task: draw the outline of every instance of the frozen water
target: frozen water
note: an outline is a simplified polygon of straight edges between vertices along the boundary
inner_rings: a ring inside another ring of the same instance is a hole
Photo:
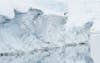
[[[15,17],[14,19],[8,19],[1,16],[0,19],[0,63],[93,63],[93,61],[91,57],[90,50],[89,39],[90,35],[90,31],[89,31],[93,23],[91,22],[89,22],[84,25],[80,26],[76,26],[68,28],[66,28],[65,24],[67,24],[66,19],[67,18],[63,16],[51,15],[44,15],[42,11],[38,9],[31,9],[26,13],[22,13],[15,11],[16,16]]]

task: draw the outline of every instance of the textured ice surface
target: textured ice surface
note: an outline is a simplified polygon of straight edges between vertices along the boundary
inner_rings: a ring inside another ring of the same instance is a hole
[[[76,27],[72,27],[68,28],[65,26],[66,22],[66,17],[62,16],[52,15],[44,15],[42,11],[38,9],[31,9],[26,13],[22,13],[15,11],[16,16],[15,17],[14,19],[7,19],[6,17],[0,16],[0,63],[93,63],[93,61],[91,58],[90,52],[89,39],[90,33],[89,31],[93,23],[91,22],[89,22],[84,25]]]

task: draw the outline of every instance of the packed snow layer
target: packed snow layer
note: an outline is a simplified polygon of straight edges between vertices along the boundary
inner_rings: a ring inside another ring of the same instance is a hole
[[[67,21],[66,17],[62,16],[54,15],[45,15],[41,10],[37,9],[30,9],[27,13],[23,13],[15,11],[15,18],[13,19],[8,19],[4,16],[0,16],[1,17],[0,20],[0,62],[3,63],[93,63],[93,61],[91,57],[90,50],[89,38],[90,36],[90,29],[93,23],[92,22],[88,22],[81,26],[77,26],[71,27],[71,25],[68,27],[66,27]]]

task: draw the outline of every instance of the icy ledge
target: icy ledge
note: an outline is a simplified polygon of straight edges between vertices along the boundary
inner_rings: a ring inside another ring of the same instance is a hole
[[[16,11],[15,14],[16,15],[14,19],[8,19],[4,16],[0,16],[0,63],[93,63],[93,60],[91,59],[90,48],[89,43],[90,31],[89,31],[93,23],[91,22],[87,22],[85,25],[76,27],[66,27],[66,17],[62,16],[52,15],[44,15],[42,11],[38,9],[32,9],[25,13],[21,13]]]

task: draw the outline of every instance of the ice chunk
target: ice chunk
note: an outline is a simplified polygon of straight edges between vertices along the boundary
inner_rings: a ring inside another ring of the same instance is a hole
[[[90,33],[89,31],[92,25],[92,22],[89,22],[84,25],[80,26],[76,26],[69,28],[66,30],[65,26],[66,22],[66,18],[64,16],[52,15],[44,15],[42,11],[38,9],[31,9],[26,13],[21,13],[16,11],[16,15],[14,19],[5,19],[1,17],[0,32],[0,62],[3,63],[8,63],[6,62],[13,63],[93,63],[93,61],[90,54],[90,50],[89,41]]]

